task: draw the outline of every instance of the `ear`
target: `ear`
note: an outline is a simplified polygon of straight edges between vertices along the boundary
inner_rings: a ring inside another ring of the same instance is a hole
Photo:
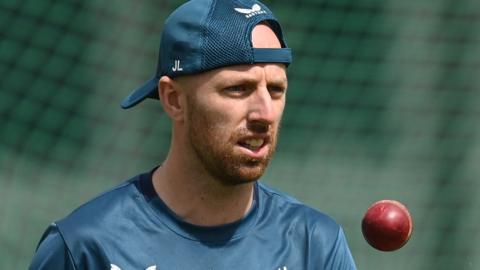
[[[184,93],[180,85],[173,80],[167,76],[162,76],[158,83],[158,90],[159,98],[164,110],[169,116],[173,121],[183,121],[184,119],[185,102],[183,101],[184,97]]]

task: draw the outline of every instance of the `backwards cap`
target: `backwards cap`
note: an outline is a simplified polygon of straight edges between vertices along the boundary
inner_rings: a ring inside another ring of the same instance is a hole
[[[183,75],[199,73],[221,67],[242,64],[265,63],[283,63],[287,65],[292,61],[291,51],[284,40],[280,25],[270,10],[263,4],[257,1],[247,0],[191,0],[178,8],[168,17],[165,23],[161,39],[156,75],[122,100],[121,107],[125,109],[135,106],[146,98],[158,98],[157,85],[160,77],[165,75],[172,78]],[[266,22],[275,33],[281,44],[282,48],[253,48],[251,37],[252,29],[261,22]]]

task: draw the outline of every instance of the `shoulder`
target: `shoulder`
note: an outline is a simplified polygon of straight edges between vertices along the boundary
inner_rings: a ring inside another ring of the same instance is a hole
[[[262,183],[259,183],[259,197],[263,197],[262,202],[264,205],[263,210],[267,212],[273,213],[281,218],[285,222],[298,228],[306,229],[310,237],[320,237],[330,242],[335,242],[341,227],[332,217],[312,207],[285,193],[276,190]]]
[[[111,189],[99,195],[83,204],[76,209],[64,218],[56,222],[60,231],[60,232],[82,226],[94,226],[103,227],[105,225],[106,218],[116,216],[127,208],[134,207],[135,203],[141,195],[136,187],[135,183],[138,177],[134,177]]]
[[[39,245],[31,262],[29,269],[76,269],[75,265],[70,252],[65,243],[61,235],[58,231],[56,224],[51,224],[45,232],[42,237]]]
[[[332,218],[324,213],[305,204],[293,197],[284,193],[275,190],[263,184],[259,184],[258,194],[263,214],[260,222],[270,228],[270,233],[276,233],[280,234],[280,240],[286,243],[283,245],[295,246],[297,250],[302,250],[307,253],[308,260],[313,265],[323,265],[323,269],[346,269],[351,270],[356,268],[352,257],[343,231],[340,225]],[[308,251],[314,251],[312,254]]]
[[[146,202],[139,185],[143,175],[139,175],[101,194],[80,206],[67,216],[55,222],[49,227],[40,241],[38,249],[35,256],[39,258],[43,256],[44,252],[57,254],[53,260],[49,260],[48,263],[57,262],[57,258],[66,258],[81,269],[101,269],[109,265],[106,250],[113,250],[124,243],[129,234],[133,232],[134,222],[144,222],[148,217],[144,206]]]
[[[55,222],[58,231],[61,235],[67,246],[72,248],[72,252],[77,251],[77,248],[92,247],[96,247],[98,243],[108,243],[112,242],[111,237],[120,238],[128,228],[132,226],[132,220],[140,222],[143,215],[145,217],[145,199],[139,189],[138,184],[141,176],[137,176],[101,194],[80,206],[64,218]]]

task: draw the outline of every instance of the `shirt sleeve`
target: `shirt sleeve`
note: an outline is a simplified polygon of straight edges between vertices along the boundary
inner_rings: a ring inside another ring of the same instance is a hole
[[[45,232],[42,237],[40,241],[30,266],[28,270],[76,270],[76,268],[71,255],[55,223],[53,223]]]
[[[347,240],[341,227],[338,232],[338,235],[332,250],[330,254],[326,263],[325,269],[330,270],[355,270],[357,269],[353,258],[348,246]]]

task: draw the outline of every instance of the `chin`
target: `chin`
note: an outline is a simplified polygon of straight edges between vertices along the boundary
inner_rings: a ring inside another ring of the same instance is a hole
[[[226,184],[233,185],[239,185],[251,183],[256,181],[264,174],[266,167],[264,164],[258,164],[254,166],[247,166],[237,167],[233,170],[229,172],[222,178],[222,182]]]

